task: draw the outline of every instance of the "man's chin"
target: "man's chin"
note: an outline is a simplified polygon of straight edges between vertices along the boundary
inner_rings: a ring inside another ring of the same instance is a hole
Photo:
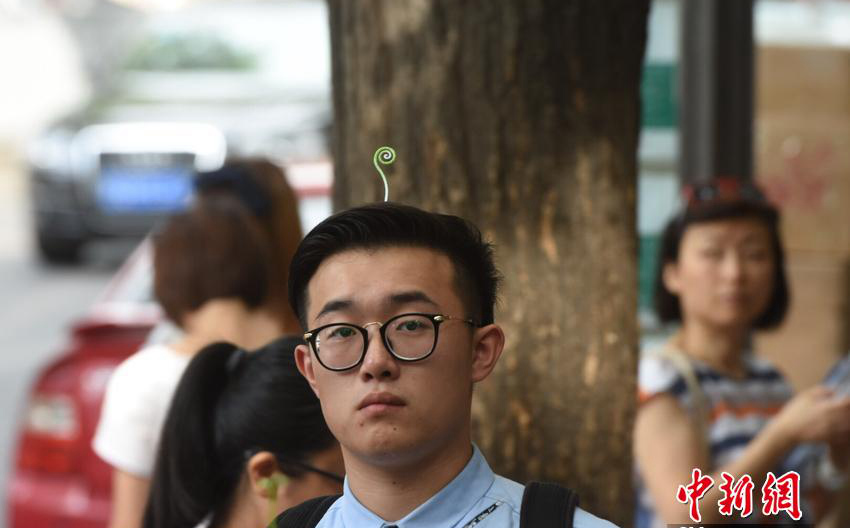
[[[405,464],[416,458],[416,453],[421,444],[408,434],[401,434],[402,428],[397,426],[389,426],[380,430],[364,431],[361,435],[348,450],[357,457],[367,461],[372,465],[379,466],[395,466]]]

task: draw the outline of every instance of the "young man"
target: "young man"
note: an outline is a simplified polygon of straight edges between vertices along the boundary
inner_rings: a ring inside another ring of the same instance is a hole
[[[494,474],[478,449],[470,441],[471,400],[474,385],[488,377],[502,352],[506,336],[493,319],[498,277],[489,243],[484,242],[476,227],[458,217],[431,213],[407,206],[385,203],[351,209],[334,215],[319,225],[301,243],[290,266],[289,299],[304,328],[306,344],[296,348],[296,364],[320,399],[325,419],[342,446],[347,476],[343,494],[322,517],[318,527],[379,528],[518,527],[524,486]],[[573,522],[576,528],[613,528],[612,524],[578,509]]]

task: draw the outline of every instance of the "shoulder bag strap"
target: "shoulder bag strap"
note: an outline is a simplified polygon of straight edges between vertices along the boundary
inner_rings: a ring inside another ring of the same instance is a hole
[[[573,519],[575,510],[578,505],[578,495],[570,489],[553,483],[531,482],[525,488],[523,496],[520,517],[520,528],[573,528]]]
[[[341,495],[331,495],[314,498],[306,501],[297,506],[288,509],[282,513],[270,524],[268,528],[314,528],[321,520],[330,507]]]
[[[649,353],[668,360],[682,377],[693,400],[693,405],[690,413],[695,424],[698,435],[702,443],[701,449],[706,461],[711,462],[708,433],[709,413],[709,404],[708,399],[699,382],[692,361],[683,353],[669,343],[664,346]]]

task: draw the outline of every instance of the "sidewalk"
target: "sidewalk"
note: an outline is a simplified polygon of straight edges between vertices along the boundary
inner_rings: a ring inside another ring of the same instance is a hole
[[[31,216],[29,212],[29,203],[28,188],[21,158],[21,154],[13,152],[10,148],[0,145],[0,260],[21,259],[30,251]]]

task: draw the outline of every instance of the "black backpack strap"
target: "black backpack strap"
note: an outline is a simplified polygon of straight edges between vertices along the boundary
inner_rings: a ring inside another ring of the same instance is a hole
[[[306,501],[281,513],[267,528],[314,528],[321,520],[330,507],[342,495],[330,495],[314,498]]]
[[[520,519],[520,528],[573,528],[574,513],[579,501],[578,494],[567,488],[553,483],[532,482],[526,485],[522,500]]]

